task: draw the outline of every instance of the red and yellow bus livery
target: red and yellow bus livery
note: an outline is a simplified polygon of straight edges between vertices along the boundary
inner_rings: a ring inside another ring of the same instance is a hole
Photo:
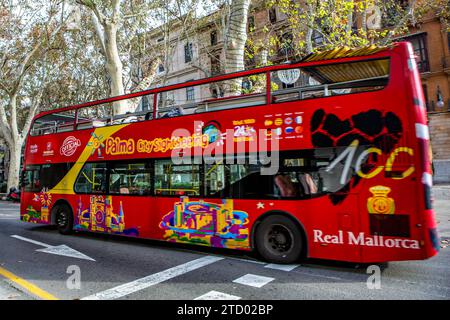
[[[439,244],[430,196],[432,181],[429,150],[429,137],[422,89],[412,48],[408,42],[384,48],[339,49],[311,55],[300,62],[267,67],[181,83],[41,113],[35,117],[26,145],[21,208],[22,221],[44,224],[56,224],[62,233],[79,230],[243,250],[256,250],[265,260],[281,263],[291,263],[302,257],[359,262],[378,262],[429,258],[437,253]],[[114,115],[112,111],[120,103],[135,103],[139,100],[143,110],[134,114]]]

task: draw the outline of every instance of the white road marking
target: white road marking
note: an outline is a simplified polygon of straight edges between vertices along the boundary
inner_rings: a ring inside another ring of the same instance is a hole
[[[260,288],[265,285],[274,280],[276,279],[274,278],[268,277],[255,275],[251,274],[247,274],[235,280],[232,282],[237,283],[249,286]]]
[[[47,248],[41,249],[36,250],[36,251],[41,252],[58,255],[88,260],[92,261],[96,261],[95,260],[84,254],[67,246],[68,245],[60,245],[58,246],[51,246]]]
[[[200,258],[175,267],[159,272],[137,280],[112,288],[81,299],[84,300],[108,300],[117,299],[128,295],[145,289],[176,277],[208,265],[224,259],[225,258],[210,256],[206,256],[201,258]]]
[[[290,264],[292,265],[286,264],[268,264],[264,266],[266,267],[265,268],[273,269],[278,270],[284,271],[288,272],[293,270],[299,266],[298,264]]]
[[[11,235],[11,237],[21,240],[38,245],[38,246],[49,247],[50,247],[50,245],[34,240],[26,238],[21,236],[15,235]]]
[[[84,254],[65,245],[53,246],[37,241],[20,236],[16,235],[12,235],[11,237],[34,244],[39,246],[46,247],[43,249],[38,249],[35,251],[63,256],[81,259],[93,261],[95,261],[95,260]]]
[[[230,257],[227,256],[226,258],[232,260],[240,261],[242,262],[246,262],[250,263],[263,265],[267,263],[264,262],[253,260],[240,258]]]
[[[234,295],[231,295],[213,290],[205,294],[194,299],[195,300],[239,300],[242,298]]]

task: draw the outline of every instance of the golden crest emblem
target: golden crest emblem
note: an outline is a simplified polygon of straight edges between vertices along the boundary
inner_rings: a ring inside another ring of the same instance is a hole
[[[368,212],[371,214],[394,214],[395,210],[395,202],[393,198],[388,197],[388,195],[391,191],[391,188],[385,186],[377,185],[379,186],[374,186],[369,189],[373,196],[367,199],[367,204]]]

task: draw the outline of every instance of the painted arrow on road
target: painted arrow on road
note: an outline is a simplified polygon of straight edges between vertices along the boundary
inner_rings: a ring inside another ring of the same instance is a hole
[[[11,237],[31,243],[44,247],[43,249],[38,249],[35,251],[41,252],[58,255],[81,259],[89,260],[91,261],[95,261],[95,260],[84,254],[65,245],[52,246],[44,243],[16,235],[11,235]]]

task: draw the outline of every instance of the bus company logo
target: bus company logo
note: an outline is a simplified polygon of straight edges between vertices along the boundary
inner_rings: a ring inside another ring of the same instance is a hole
[[[36,144],[32,145],[30,147],[30,153],[32,154],[36,154],[38,151],[38,145]]]
[[[54,154],[54,150],[52,148],[52,142],[47,142],[46,146],[46,150],[43,152],[43,156],[53,156]]]
[[[372,187],[368,190],[374,195],[368,199],[367,204],[368,212],[371,214],[394,214],[395,210],[395,203],[393,198],[388,197],[388,192],[390,194],[391,188],[384,186],[379,185]]]
[[[60,149],[60,154],[66,156],[72,156],[76,151],[79,146],[81,146],[81,141],[73,136],[68,136],[64,141]]]

